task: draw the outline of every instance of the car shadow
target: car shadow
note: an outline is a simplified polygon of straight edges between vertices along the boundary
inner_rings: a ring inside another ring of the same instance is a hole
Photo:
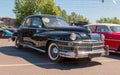
[[[27,48],[23,49],[19,50],[21,49],[17,49],[13,46],[6,46],[4,47],[0,47],[0,53],[6,54],[6,55],[18,57],[22,58],[27,61],[34,65],[36,65],[36,66],[48,69],[54,69],[67,70],[79,68],[85,68],[99,65],[103,65],[99,62],[94,61],[88,62],[74,59],[66,59],[61,63],[57,63],[50,61],[46,53],[42,53],[34,50],[32,49]]]
[[[110,58],[120,60],[120,53],[117,53],[111,52],[110,51],[109,56],[105,56],[108,58]]]

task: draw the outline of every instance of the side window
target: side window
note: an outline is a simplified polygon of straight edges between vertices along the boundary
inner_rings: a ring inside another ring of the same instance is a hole
[[[37,18],[32,18],[32,25],[35,26],[40,26],[41,28],[42,24],[42,20],[41,22],[40,18],[35,17]]]
[[[31,25],[32,21],[31,17],[30,19],[29,17],[28,20],[27,18],[24,24],[24,25],[29,26]]]
[[[96,31],[99,32],[109,32],[109,30],[107,26],[98,26]]]

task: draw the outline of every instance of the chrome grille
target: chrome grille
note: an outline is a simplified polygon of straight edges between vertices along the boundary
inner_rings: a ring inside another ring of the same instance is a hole
[[[85,42],[77,42],[79,43],[75,42],[59,42],[58,45],[61,51],[62,50],[74,50],[76,48],[80,51],[89,51],[103,49],[104,47],[104,42],[94,42],[89,41]],[[69,46],[69,44],[70,44],[70,45]]]
[[[73,46],[95,46],[104,45],[104,43],[102,42],[83,42],[81,43],[73,43]]]
[[[102,46],[84,46],[84,48],[82,47],[77,48],[81,51],[85,51],[83,50],[87,51],[91,51],[94,50],[103,49],[104,47],[104,45],[100,45]]]
[[[104,47],[104,43],[102,42],[85,42],[81,43],[80,45],[80,43],[76,46],[79,46],[78,50],[82,51],[86,50],[84,51],[90,51],[94,50],[103,49]]]

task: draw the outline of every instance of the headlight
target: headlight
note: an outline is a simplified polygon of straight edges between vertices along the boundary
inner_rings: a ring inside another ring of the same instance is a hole
[[[100,37],[103,42],[105,38],[106,37],[102,34],[100,34]]]
[[[75,33],[71,33],[70,38],[71,40],[75,40],[76,38],[76,34]]]

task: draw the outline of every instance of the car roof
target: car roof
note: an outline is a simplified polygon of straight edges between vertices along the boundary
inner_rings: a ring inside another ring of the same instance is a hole
[[[26,18],[37,16],[40,17],[55,17],[62,18],[62,17],[54,15],[44,14],[34,14],[36,15],[31,15]]]
[[[115,24],[107,23],[99,23],[95,24],[89,24],[84,26],[120,26],[119,24]]]

